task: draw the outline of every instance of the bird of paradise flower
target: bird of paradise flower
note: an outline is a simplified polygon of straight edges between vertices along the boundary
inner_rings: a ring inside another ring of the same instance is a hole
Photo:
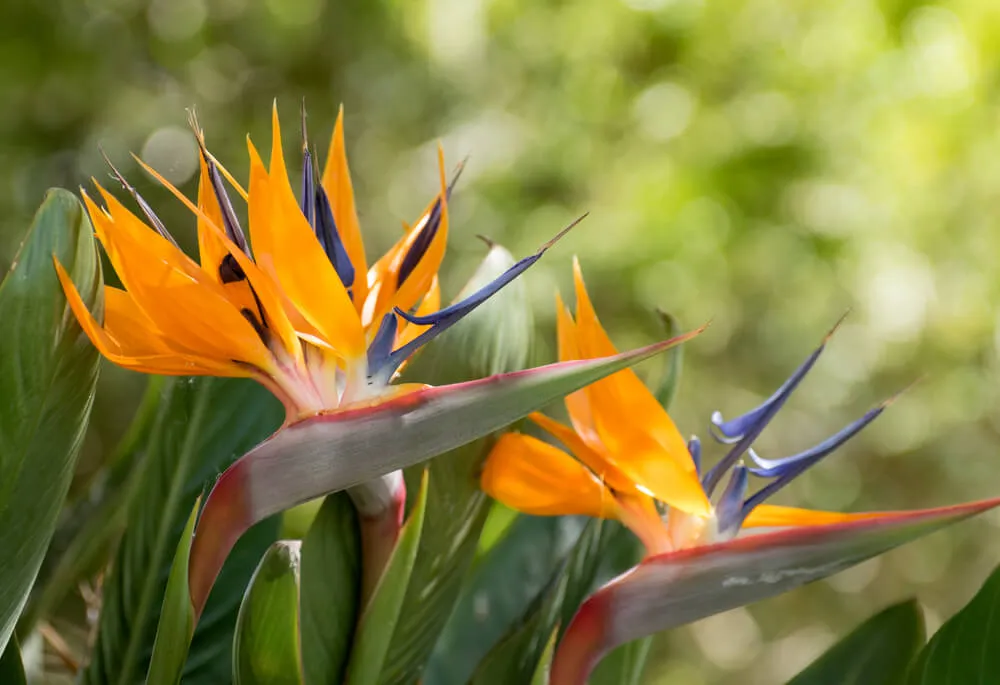
[[[551,685],[582,685],[603,654],[618,644],[778,593],[836,572],[936,528],[1000,504],[1000,498],[945,508],[905,512],[849,513],[818,511],[767,504],[766,500],[874,421],[889,406],[887,400],[815,447],[782,459],[765,459],[751,447],[822,354],[830,335],[767,401],[746,414],[727,421],[717,412],[712,418],[713,438],[731,446],[726,455],[710,469],[703,469],[699,439],[685,442],[669,415],[631,369],[623,370],[565,397],[571,427],[535,412],[529,418],[568,450],[522,433],[508,433],[499,440],[485,462],[480,484],[486,493],[517,510],[534,515],[581,515],[621,521],[642,543],[647,553],[642,563],[590,596],[568,626],[553,659]],[[557,296],[558,350],[562,361],[587,359],[616,353],[591,304],[578,263],[574,263],[576,319]],[[737,539],[742,531],[754,528],[780,529],[776,532]],[[748,495],[751,475],[766,483]],[[728,473],[726,486],[716,494]]]

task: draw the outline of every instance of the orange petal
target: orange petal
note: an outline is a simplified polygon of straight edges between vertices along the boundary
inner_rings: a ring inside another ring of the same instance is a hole
[[[249,283],[239,282],[224,284],[222,294],[230,300],[239,311],[246,306],[252,311],[263,309],[263,316],[271,332],[276,335],[289,357],[297,362],[302,360],[301,346],[289,317],[294,309],[291,305],[287,307],[277,284],[266,274],[239,248],[230,240],[221,227],[160,174],[136,157],[139,164],[199,218],[199,224],[213,233],[235,259],[246,275]]]
[[[102,355],[122,367],[142,372],[169,375],[189,375],[244,376],[250,375],[248,367],[173,352],[163,340],[157,338],[154,333],[134,328],[134,324],[141,324],[149,321],[127,294],[114,288],[105,288],[105,306],[108,329],[103,329],[94,318],[82,300],[74,284],[59,262],[54,260],[56,270],[70,306],[85,333]]]
[[[203,269],[214,279],[221,282],[218,269],[229,252],[221,236],[211,229],[211,225],[218,227],[224,226],[222,212],[211,181],[208,167],[203,156],[199,154],[200,172],[198,195],[198,207],[204,215],[197,216],[197,228],[199,247],[199,261]]]
[[[821,511],[774,505],[762,504],[753,509],[742,525],[743,528],[768,527],[821,526],[882,517],[887,514],[876,512],[848,513]]]
[[[283,159],[277,110],[275,105],[272,122],[273,134],[270,173],[266,172],[259,157],[251,144],[251,176],[249,198],[250,234],[257,263],[279,283],[284,293],[325,341],[347,360],[361,359],[365,351],[365,341],[361,323],[350,297],[301,211],[292,191]]]
[[[413,228],[377,263],[375,280],[379,285],[377,301],[372,312],[371,322],[376,323],[395,306],[407,312],[425,296],[442,263],[447,245],[448,224],[447,187],[444,165],[443,150],[439,147],[438,153],[440,188],[439,195],[430,202]],[[403,283],[399,283],[400,271],[412,246],[421,236],[438,201],[441,202],[439,225],[431,241],[417,263],[407,275]]]
[[[616,457],[620,466],[659,500],[690,513],[707,516],[710,512],[710,505],[701,485],[685,441],[667,413],[632,370],[623,370],[590,386],[587,390],[597,431],[608,451]],[[614,355],[617,351],[598,320],[587,293],[578,261],[574,260],[574,277],[577,301],[576,336],[582,358],[591,358]]]
[[[354,298],[359,314],[366,299],[368,287],[365,279],[368,269],[355,203],[351,178],[346,155],[343,126],[343,108],[341,106],[335,125],[328,152],[326,166],[320,183],[326,192],[331,204],[337,231],[354,268],[356,275],[353,286]]]
[[[577,434],[593,449],[600,452],[604,449],[594,423],[589,393],[585,388],[566,396],[564,401],[572,424]],[[556,301],[558,353],[560,361],[571,361],[582,359],[577,341],[576,324],[569,310],[565,305],[559,293],[557,291]]]
[[[613,494],[583,465],[561,450],[533,437],[510,432],[502,436],[493,448],[486,460],[481,478],[481,487],[487,494],[513,508],[532,515],[568,515],[575,514],[614,519],[618,513]]]
[[[134,224],[144,225],[110,195],[106,196],[113,221],[85,195],[90,216],[119,276],[136,303],[175,349],[196,357],[212,359],[225,364],[237,359],[263,370],[269,369],[273,362],[272,356],[253,328],[223,294],[218,284],[210,280],[197,265],[149,228],[139,232]]]
[[[637,492],[635,484],[617,465],[614,459],[606,453],[594,449],[570,428],[538,412],[534,412],[528,416],[535,423],[562,443],[577,459],[585,464],[600,480],[605,481],[617,492]]]
[[[94,183],[106,205],[106,210],[100,210],[87,193],[83,191],[83,197],[97,236],[104,245],[110,261],[119,275],[132,255],[123,255],[116,248],[122,244],[141,244],[145,255],[168,266],[171,273],[176,273],[180,282],[196,277],[201,268],[183,252],[133,214],[112,194],[106,191],[95,179]]]

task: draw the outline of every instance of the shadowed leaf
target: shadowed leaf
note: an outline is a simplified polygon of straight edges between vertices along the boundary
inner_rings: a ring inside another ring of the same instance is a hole
[[[54,255],[67,270],[88,306],[99,315],[103,307],[102,274],[89,223],[77,199],[65,190],[52,190],[46,196],[9,271],[0,286],[0,321],[5,322],[0,342],[0,546],[4,550],[0,565],[0,651],[6,646],[32,586],[50,540],[74,470],[76,459],[88,422],[98,370],[98,356],[71,313],[52,264]]]

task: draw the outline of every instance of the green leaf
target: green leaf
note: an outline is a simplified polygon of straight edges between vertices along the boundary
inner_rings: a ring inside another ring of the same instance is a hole
[[[790,681],[787,685],[868,685],[874,683],[881,685],[897,685],[903,682],[908,667],[925,641],[923,613],[914,599],[887,608],[866,621],[827,651]]]
[[[559,631],[557,626],[552,632],[547,642],[541,658],[535,670],[531,680],[531,685],[548,685],[551,667],[551,663]]]
[[[4,649],[0,654],[0,683],[7,685],[27,685],[27,680],[21,659],[19,646],[16,636],[12,636]]]
[[[68,594],[76,589],[81,580],[95,576],[108,562],[127,524],[129,485],[141,476],[141,464],[146,452],[144,448],[157,413],[164,377],[150,376],[146,391],[130,426],[109,461],[110,466],[90,487],[87,495],[79,499],[69,511],[64,511],[38,578],[40,592],[32,595],[18,623],[18,634],[28,634],[39,617],[46,617]]]
[[[0,565],[0,651],[6,646],[33,583],[50,540],[74,470],[76,459],[88,422],[98,370],[98,357],[70,310],[52,263],[54,254],[70,275],[87,305],[99,314],[103,307],[102,275],[89,223],[78,200],[65,190],[52,190],[46,196],[9,271],[0,286],[0,320],[6,325],[0,340],[0,508],[0,549],[4,549],[4,560]]]
[[[464,586],[451,616],[448,620],[429,660],[424,680],[427,685],[463,685],[468,682],[480,661],[528,609],[532,602],[548,585],[579,536],[584,526],[583,519],[575,517],[541,517],[518,515],[501,538],[477,564]]]
[[[299,685],[304,682],[299,647],[300,541],[278,541],[270,548],[261,561],[251,580],[239,612],[233,648],[234,684],[239,685]]]
[[[479,470],[495,439],[485,437],[432,459],[426,466],[430,473],[425,524],[403,605],[379,682],[385,685],[407,685],[420,680],[434,646],[458,598],[463,581],[474,558],[480,534],[489,513],[491,500],[479,488]],[[524,283],[518,279],[473,313],[425,347],[407,368],[404,380],[444,385],[522,369],[527,362],[533,330],[531,310]],[[455,299],[459,300],[482,288],[516,262],[507,250],[494,244],[473,276]],[[417,465],[406,470],[407,487],[413,492],[419,485],[425,465]]]
[[[187,567],[189,560],[190,540],[194,533],[200,502],[196,500],[179,540],[170,570],[161,608],[160,628],[157,632],[145,685],[174,685],[179,682],[187,654],[187,649],[194,626],[194,617],[190,602],[187,581]]]
[[[622,533],[621,527],[599,519],[591,519],[559,570],[551,580],[547,589],[529,609],[518,624],[494,647],[479,665],[472,679],[473,685],[489,685],[529,681],[542,659],[548,636],[560,626],[567,625],[580,604],[593,587],[605,552],[613,538]]]
[[[425,475],[415,506],[402,530],[384,573],[361,617],[349,662],[347,685],[372,685],[377,682],[384,665],[392,635],[399,619],[409,578],[412,572],[423,527],[428,488],[428,477]]]
[[[917,656],[906,680],[907,685],[967,685],[993,683],[1000,672],[1000,650],[996,649],[1000,641],[1000,568],[996,568],[979,591],[966,606],[944,623]]]
[[[300,614],[303,670],[308,685],[324,685],[343,682],[358,615],[361,579],[361,548],[356,511],[347,494],[340,492],[327,497],[308,531],[302,547],[301,609]]]
[[[104,604],[92,659],[82,678],[84,685],[115,684],[128,685],[142,679],[149,666],[157,625],[169,617],[161,612],[167,579],[179,542],[189,540],[181,534],[195,500],[234,459],[265,437],[282,419],[281,405],[264,389],[245,379],[179,378],[165,382],[157,414],[144,444],[143,467],[130,492],[127,513],[128,527],[120,543],[104,588]],[[227,683],[231,678],[231,643],[237,612],[247,583],[264,551],[277,539],[279,522],[272,518],[248,533],[233,553],[199,622],[188,659],[184,664],[185,683]]]

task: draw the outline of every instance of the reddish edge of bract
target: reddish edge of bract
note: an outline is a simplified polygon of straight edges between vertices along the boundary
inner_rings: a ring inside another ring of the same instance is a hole
[[[783,592],[842,570],[938,528],[1000,506],[1000,497],[974,502],[924,510],[888,512],[879,517],[829,525],[792,528],[650,557],[603,587],[585,601],[567,628],[553,659],[551,685],[585,685],[591,671],[608,651],[634,639]],[[924,531],[917,530],[885,543],[858,549],[842,563],[827,564],[815,569],[794,569],[787,583],[777,582],[781,570],[759,565],[763,557],[749,557],[756,553],[813,548],[849,540],[865,533],[891,532],[934,523]],[[686,607],[676,598],[667,602],[677,609],[672,615],[651,614],[669,595],[676,583],[689,582],[700,569],[704,573],[725,576],[712,593],[723,596],[723,601],[713,604],[707,595],[700,595],[699,607]],[[733,587],[761,587],[763,591],[743,601],[734,601]],[[726,561],[738,560],[748,555],[746,570],[737,577],[726,572]]]
[[[219,477],[210,493],[201,512],[195,531],[188,567],[189,590],[196,623],[204,607],[212,587],[227,557],[240,536],[255,523],[247,499],[247,493],[245,468],[241,468],[241,462],[237,461]]]

